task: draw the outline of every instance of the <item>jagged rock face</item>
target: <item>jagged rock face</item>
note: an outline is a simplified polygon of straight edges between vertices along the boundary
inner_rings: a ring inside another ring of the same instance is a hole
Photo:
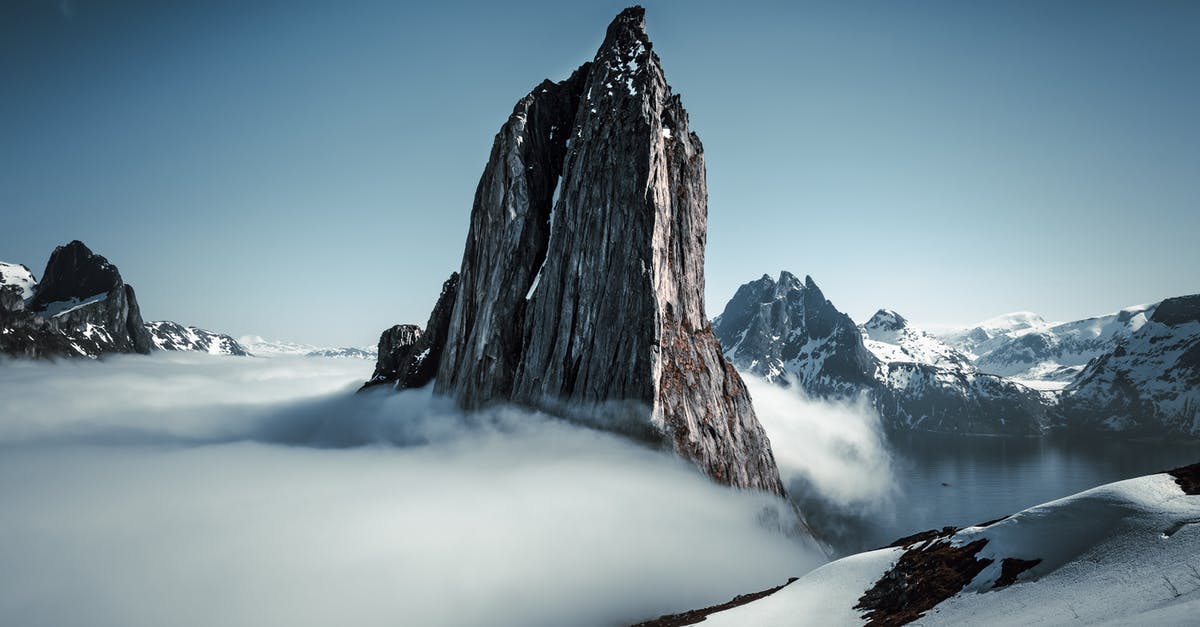
[[[109,292],[122,281],[119,271],[102,256],[96,255],[81,242],[76,240],[64,246],[57,247],[51,255],[30,306],[35,309],[46,307],[49,303],[74,299],[83,299],[102,293]]]
[[[216,333],[192,326],[186,326],[170,321],[153,321],[145,325],[157,350],[194,351],[217,355],[248,356],[248,351],[229,335]]]
[[[398,378],[401,363],[411,352],[411,348],[421,338],[421,329],[418,325],[406,324],[400,324],[385,330],[380,337],[377,350],[377,361],[375,370],[371,379],[367,382],[366,387],[390,382],[394,383]]]
[[[464,407],[472,408],[509,396],[522,349],[522,333],[527,297],[544,263],[551,222],[552,205],[582,88],[590,66],[586,64],[565,81],[556,83],[546,80],[520,101],[494,140],[492,152],[476,192],[467,242],[459,275],[461,297],[456,300],[449,324],[447,359],[442,360],[437,375],[437,391],[456,397]]]
[[[871,387],[876,364],[864,345],[859,329],[848,316],[837,310],[824,296],[810,276],[802,284],[793,274],[783,271],[776,282],[766,275],[758,280],[741,286],[713,325],[730,361],[747,371],[782,385],[798,384],[808,394],[829,398],[853,398]]]
[[[1163,300],[1148,321],[1106,353],[1091,361],[1079,376],[1064,392],[1061,404],[1067,427],[1128,434],[1200,436],[1200,294]]]
[[[81,356],[96,357],[105,353],[149,353],[155,346],[143,322],[133,288],[122,281],[118,270],[103,257],[95,254],[78,240],[56,248],[48,261],[42,282],[32,286],[25,285],[21,288],[30,294],[19,306],[10,294],[4,300],[2,327],[4,353],[12,355],[31,357]],[[6,264],[6,278],[14,265]]]
[[[459,290],[459,273],[453,273],[443,284],[441,292],[423,332],[414,325],[397,325],[384,332],[380,341],[376,368],[372,379],[365,383],[362,389],[388,383],[398,390],[424,387],[433,380],[441,363],[450,330],[450,324]]]
[[[477,193],[456,298],[438,368],[436,389],[468,408],[499,402],[512,402],[665,443],[721,483],[783,493],[772,453],[739,375],[725,360],[703,310],[703,254],[706,235],[707,198],[702,147],[677,96],[671,93],[644,29],[644,11],[634,6],[615,18],[595,59],[561,83],[544,82],[519,103],[498,136]]]
[[[854,398],[863,395],[875,406],[888,429],[978,434],[1039,434],[1051,423],[1043,397],[1039,393],[996,376],[979,373],[963,353],[910,325],[899,313],[881,309],[860,329],[825,297],[809,276],[803,284],[794,276],[784,271],[776,282],[768,276],[741,286],[714,325],[733,364],[782,385],[796,384],[808,394],[820,398]]]

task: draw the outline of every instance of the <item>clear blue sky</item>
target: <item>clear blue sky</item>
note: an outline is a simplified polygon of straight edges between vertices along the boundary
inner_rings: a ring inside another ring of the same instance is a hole
[[[38,274],[54,245],[79,238],[118,264],[150,319],[172,319],[221,331],[327,344],[371,344],[393,322],[424,322],[442,280],[459,265],[473,194],[493,137],[516,101],[543,78],[562,78],[593,54],[621,2],[398,3],[394,2],[107,2],[12,0],[0,4],[0,259],[26,263]],[[860,321],[885,305],[926,324],[969,322],[1021,308],[1066,320],[1200,289],[1200,2],[1088,2],[646,3],[651,38],[706,147],[710,196],[707,305],[714,316],[740,283],[783,269],[814,276],[834,303]]]

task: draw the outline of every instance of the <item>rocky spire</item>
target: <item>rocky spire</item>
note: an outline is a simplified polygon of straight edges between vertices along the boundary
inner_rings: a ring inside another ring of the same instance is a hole
[[[768,440],[756,418],[744,383],[723,356],[703,307],[707,201],[703,149],[677,96],[671,92],[645,30],[644,10],[634,6],[619,13],[594,59],[561,83],[544,82],[519,102],[498,135],[476,193],[455,302],[434,388],[467,408],[509,401],[664,444],[723,484],[782,493],[782,486]]]
[[[492,152],[476,191],[469,231],[459,275],[461,297],[456,300],[450,319],[446,356],[437,370],[437,391],[456,397],[463,406],[472,408],[509,396],[521,349],[523,320],[528,296],[545,261],[553,201],[588,65],[583,65],[567,80],[556,84],[547,79],[519,101],[493,142]]]

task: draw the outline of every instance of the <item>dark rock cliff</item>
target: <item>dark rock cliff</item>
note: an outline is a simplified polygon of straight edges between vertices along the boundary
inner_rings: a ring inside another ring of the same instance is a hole
[[[671,92],[645,30],[643,9],[634,6],[617,15],[594,59],[561,83],[544,82],[519,102],[498,135],[477,191],[454,304],[437,370],[436,389],[468,409],[508,401],[664,444],[724,484],[783,493],[772,452],[740,377],[724,357],[703,309],[707,201],[703,149],[677,96]]]
[[[452,313],[457,299],[460,275],[454,272],[444,283],[424,331],[415,325],[396,325],[382,333],[379,344],[376,369],[371,379],[364,384],[363,389],[381,385],[390,385],[399,390],[423,387],[435,378],[447,341]]]
[[[122,281],[119,270],[102,256],[94,254],[83,242],[73,241],[55,249],[48,262],[41,282],[33,288],[32,296],[20,302],[11,297],[2,299],[0,350],[12,356],[45,357],[97,356],[107,353],[148,353],[154,349],[154,343],[143,321],[133,288]]]

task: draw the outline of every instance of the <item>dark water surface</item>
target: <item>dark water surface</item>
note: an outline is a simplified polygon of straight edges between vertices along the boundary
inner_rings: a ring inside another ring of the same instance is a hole
[[[892,438],[893,468],[896,489],[890,502],[856,512],[835,511],[800,496],[804,510],[817,530],[842,554],[877,548],[914,532],[951,525],[962,527],[995,519],[1023,509],[1107,483],[1200,462],[1200,444],[1078,439],[1059,437],[1052,439],[912,435]]]

